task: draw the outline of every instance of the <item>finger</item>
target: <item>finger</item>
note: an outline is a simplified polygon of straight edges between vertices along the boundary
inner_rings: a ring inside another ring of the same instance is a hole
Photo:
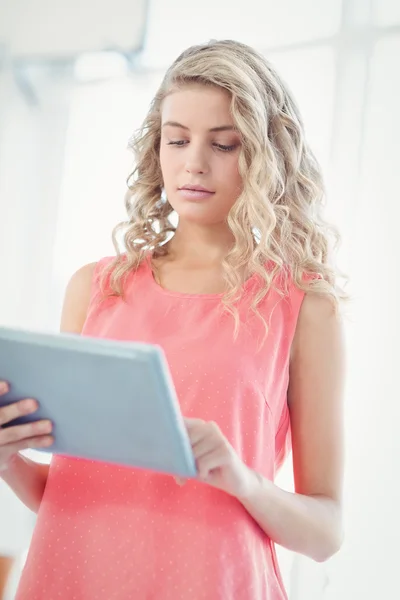
[[[24,400],[7,405],[0,408],[0,426],[10,422],[19,417],[25,415],[30,414],[36,411],[38,407],[38,405],[36,401],[32,399],[24,399]]]
[[[192,423],[187,429],[190,441],[192,445],[196,444],[201,440],[206,437],[212,437],[216,439],[223,438],[221,431],[216,423],[212,422],[207,422],[199,420],[196,420],[196,423]]]
[[[5,447],[11,454],[15,454],[21,451],[31,449],[36,449],[45,448],[51,446],[54,442],[54,438],[48,435],[46,436],[38,436],[33,438],[25,439]]]
[[[190,431],[191,431],[206,424],[206,421],[205,421],[201,419],[194,418],[184,417],[184,421],[186,428]]]
[[[225,466],[228,462],[229,458],[226,452],[220,448],[207,454],[197,461],[198,473],[199,478],[203,479],[207,479],[207,478],[213,470]]]
[[[218,449],[222,445],[222,441],[214,438],[214,437],[210,435],[205,437],[204,437],[192,446],[192,450],[194,457],[198,460],[203,456],[209,453]]]
[[[9,389],[9,386],[7,382],[2,380],[0,380],[0,395],[4,395],[4,394],[8,393]]]
[[[22,451],[20,450],[27,449],[42,448],[51,446],[54,442],[54,437],[50,435],[46,435],[42,436],[37,436],[33,438],[26,439],[16,443],[15,446],[17,449],[17,451]]]
[[[176,482],[179,486],[183,486],[186,482],[187,480],[185,478],[177,477],[178,476],[174,477],[174,478]]]
[[[31,423],[0,429],[0,445],[6,445],[26,439],[31,438],[45,434],[49,434],[52,430],[52,423],[47,420],[42,420]]]
[[[191,425],[187,427],[187,432],[190,442],[192,446],[197,443],[206,436],[209,434],[206,424],[201,424]]]
[[[2,456],[0,468],[0,471],[8,468],[8,464],[11,458],[19,452],[30,449],[39,449],[46,448],[50,446],[54,443],[54,438],[51,436],[39,436],[34,438],[22,440],[16,443],[12,444],[2,447]]]
[[[203,428],[202,429],[198,429],[194,430],[188,432],[189,438],[192,448],[196,445],[203,440],[208,438],[210,437],[210,433],[207,429]]]
[[[210,422],[205,424],[202,428],[197,429],[189,436],[191,440],[192,446],[193,446],[199,443],[204,439],[208,439],[212,440],[216,444],[220,442],[223,443],[227,443],[227,441],[217,424],[213,422]]]

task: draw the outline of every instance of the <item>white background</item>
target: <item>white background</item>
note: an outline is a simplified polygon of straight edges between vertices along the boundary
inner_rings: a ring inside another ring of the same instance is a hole
[[[304,117],[307,135],[324,168],[328,186],[328,215],[338,224],[343,236],[340,264],[351,276],[348,336],[349,372],[346,400],[346,539],[342,552],[323,565],[280,552],[291,600],[372,600],[378,597],[396,597],[400,495],[397,477],[400,453],[399,398],[396,374],[399,365],[397,286],[399,250],[400,126],[398,116],[400,101],[400,4],[394,0],[323,0],[247,1],[243,3],[204,0],[200,3],[153,0],[147,13],[146,42],[131,71],[121,56],[83,56],[74,67],[37,65],[28,72],[37,100],[34,104],[28,88],[21,86],[6,52],[0,76],[0,324],[56,330],[66,281],[78,266],[113,252],[109,234],[114,224],[124,216],[123,197],[132,159],[126,148],[129,137],[139,125],[166,66],[185,46],[212,38],[230,37],[255,45],[274,63],[294,92]],[[3,503],[0,509],[0,545],[9,542],[3,522],[12,523]],[[280,483],[291,489],[289,463],[281,474]],[[114,20],[127,18],[124,14],[115,14]]]

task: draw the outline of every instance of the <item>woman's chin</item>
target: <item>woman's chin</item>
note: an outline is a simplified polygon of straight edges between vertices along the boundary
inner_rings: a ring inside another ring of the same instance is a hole
[[[183,203],[181,202],[172,207],[178,216],[180,222],[184,221],[185,222],[205,226],[218,224],[216,223],[221,223],[226,220],[226,216],[219,214],[209,206],[201,205],[198,203]]]
[[[178,215],[179,221],[181,224],[184,223],[196,225],[201,226],[214,226],[218,224],[222,223],[227,219],[222,218],[218,215],[207,213],[200,214],[193,211],[181,211]]]

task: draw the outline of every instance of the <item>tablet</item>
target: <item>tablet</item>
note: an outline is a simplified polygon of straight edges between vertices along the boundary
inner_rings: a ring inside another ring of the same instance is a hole
[[[41,333],[0,327],[0,379],[10,383],[10,393],[0,397],[0,406],[25,398],[33,398],[39,402],[39,409],[33,414],[19,418],[8,425],[49,418],[53,424],[54,445],[46,448],[46,452],[142,468],[185,477],[196,477],[195,461],[166,359],[161,347],[144,343],[108,340],[70,334]]]

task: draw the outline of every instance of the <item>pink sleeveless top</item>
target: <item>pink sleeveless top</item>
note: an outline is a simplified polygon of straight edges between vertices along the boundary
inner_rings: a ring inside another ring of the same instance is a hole
[[[180,488],[171,476],[92,461],[54,456],[30,549],[17,594],[17,600],[282,600],[286,597],[273,543],[236,499],[201,482],[190,481]],[[272,289],[259,307],[265,319],[271,317],[268,337],[259,350],[265,329],[258,317],[246,310],[259,285],[256,274],[244,284],[239,309],[242,321],[237,340],[233,341],[233,318],[221,310],[221,294],[185,294],[165,290],[155,282],[147,260],[126,280],[126,301],[112,297],[99,303],[99,272],[108,259],[100,260],[95,270],[91,302],[82,334],[122,340],[136,340],[161,345],[166,355],[184,415],[215,421],[246,464],[272,481],[289,448],[290,438],[287,398],[289,354],[303,295],[290,281],[285,299]],[[117,401],[110,408],[110,419],[117,408]]]

